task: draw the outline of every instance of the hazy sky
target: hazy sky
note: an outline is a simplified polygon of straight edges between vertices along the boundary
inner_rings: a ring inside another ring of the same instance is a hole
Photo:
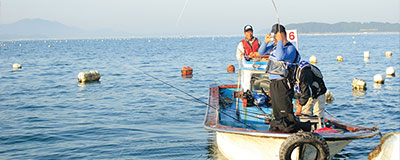
[[[138,34],[174,34],[178,33],[185,34],[200,34],[209,33],[211,34],[242,33],[242,29],[245,24],[252,24],[256,31],[268,28],[277,21],[271,0],[0,0],[0,24],[8,24],[26,18],[39,18],[59,22],[67,25],[89,30],[110,29]],[[309,22],[317,22],[334,23],[343,21],[346,22],[372,22],[370,21],[397,23],[400,22],[400,0],[283,0],[275,0],[282,24]]]

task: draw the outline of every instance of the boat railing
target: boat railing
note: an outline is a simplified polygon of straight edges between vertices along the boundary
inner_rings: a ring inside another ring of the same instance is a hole
[[[247,70],[264,71],[265,71],[268,64],[268,57],[270,56],[266,55],[268,56],[254,56],[250,58],[252,59],[248,61],[244,59],[243,58],[240,62],[240,69]]]

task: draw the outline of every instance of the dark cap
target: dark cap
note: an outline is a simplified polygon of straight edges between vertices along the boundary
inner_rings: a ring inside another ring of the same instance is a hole
[[[251,25],[245,25],[244,28],[244,32],[248,31],[249,30],[253,31],[253,29]]]
[[[279,32],[283,32],[286,33],[285,27],[283,25],[279,25],[279,27],[278,29],[278,24],[274,24],[272,27],[271,33],[272,33],[276,34],[279,30]]]

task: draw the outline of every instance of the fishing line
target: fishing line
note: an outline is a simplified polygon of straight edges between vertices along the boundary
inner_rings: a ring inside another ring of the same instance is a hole
[[[177,26],[178,26],[181,18],[183,14],[189,0],[186,0],[186,1],[182,10],[181,11],[181,12],[177,20],[176,25]]]
[[[164,93],[157,92],[150,90],[146,89],[142,91],[149,92],[155,95],[168,97],[171,98],[175,98],[191,102],[194,102],[203,104],[202,102],[194,101],[191,99],[186,98],[174,95],[172,95]],[[256,112],[242,110],[238,110],[240,114],[245,114],[242,112],[246,112],[248,114],[253,114],[249,116],[255,118],[260,118],[260,119],[262,118],[255,116],[251,116],[254,115],[260,115],[265,117],[266,115],[268,118],[269,114],[266,114],[263,110],[262,111],[260,107],[258,107],[260,111],[261,112],[262,112],[261,114]],[[228,110],[235,111],[235,109],[231,108],[223,108],[224,110]],[[239,102],[239,104],[243,104],[243,102]]]
[[[224,110],[231,111],[233,112],[238,111],[238,113],[243,115],[245,114],[250,117],[254,118],[263,119],[271,117],[263,111],[262,111],[263,113],[262,114],[254,112],[242,110],[236,110],[232,108],[224,108]],[[194,102],[203,104],[202,102],[194,101],[193,100],[178,96],[166,94],[166,93],[161,94],[158,92],[153,91],[149,90],[144,90],[142,91],[153,93],[155,95],[163,96],[171,98],[175,98],[191,102]],[[258,117],[261,116],[265,117],[266,118]],[[238,102],[241,103],[243,102]],[[247,113],[244,113],[245,112]]]
[[[153,94],[154,95],[163,96],[171,98],[175,98],[183,100],[192,102],[196,102],[198,103],[200,102],[194,101],[191,99],[186,98],[174,95],[172,95],[165,93],[153,91],[146,89],[142,90],[145,92],[149,92]]]
[[[199,103],[201,103],[213,108],[214,109],[237,121],[245,125],[245,126],[254,130],[257,130],[254,127],[250,126],[247,124],[224,112],[217,109],[217,107],[211,105],[205,102],[204,102],[198,98],[197,98],[186,92],[166,82],[145,72],[135,68],[135,67],[132,68],[156,80],[161,82],[166,85],[171,87],[184,94],[192,98],[198,102]]]

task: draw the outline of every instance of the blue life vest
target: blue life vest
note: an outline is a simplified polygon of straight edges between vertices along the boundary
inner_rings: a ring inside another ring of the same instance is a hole
[[[276,55],[276,45],[272,50],[272,52],[270,52],[269,63],[267,67],[267,73],[271,74],[270,75],[270,80],[273,76],[274,77],[273,79],[289,78],[289,76],[293,76],[293,72],[295,71],[295,67],[292,66],[297,66],[297,62],[299,61],[300,57],[299,53],[298,52],[296,48],[296,54],[295,58],[293,62],[279,61],[277,60]],[[287,42],[284,47],[286,47],[293,44],[289,42]],[[280,77],[279,78],[276,76],[280,75]]]

